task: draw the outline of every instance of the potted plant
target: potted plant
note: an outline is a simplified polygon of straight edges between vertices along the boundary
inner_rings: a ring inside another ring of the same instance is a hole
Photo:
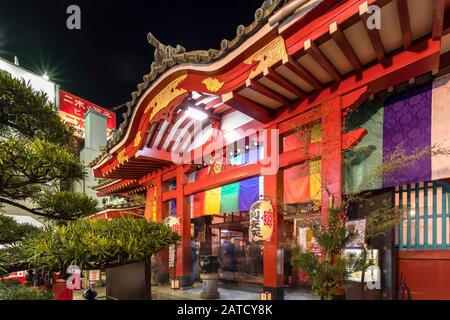
[[[346,280],[351,273],[363,270],[366,265],[366,254],[364,253],[358,256],[351,254],[345,254],[344,250],[349,243],[357,236],[356,232],[347,228],[346,224],[347,220],[343,209],[331,207],[328,210],[328,222],[326,226],[318,222],[314,222],[311,227],[315,241],[312,250],[307,250],[297,247],[292,248],[292,263],[305,275],[316,295],[320,296],[324,300],[340,300],[345,299],[345,286]]]

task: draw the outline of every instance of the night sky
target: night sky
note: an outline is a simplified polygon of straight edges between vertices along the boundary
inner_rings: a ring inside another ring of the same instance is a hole
[[[247,25],[253,21],[254,11],[262,5],[263,0],[230,0],[224,1],[202,0],[166,1],[142,0],[119,1],[91,0],[78,1],[54,0],[0,0],[0,57],[12,61],[14,55],[18,55],[21,66],[39,74],[47,70],[50,78],[64,89],[97,104],[109,108],[117,106],[129,101],[131,92],[136,90],[136,85],[142,81],[142,76],[149,72],[153,56],[153,49],[147,41],[147,33],[152,32],[162,43],[174,46],[179,43],[188,50],[219,48],[222,38],[232,39],[239,24]],[[68,16],[66,10],[71,3],[81,7],[81,30],[67,30],[66,23]]]

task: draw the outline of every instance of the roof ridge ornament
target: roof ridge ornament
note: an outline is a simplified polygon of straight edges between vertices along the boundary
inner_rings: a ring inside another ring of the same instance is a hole
[[[236,31],[236,35],[232,40],[222,39],[219,49],[199,50],[187,51],[183,46],[179,45],[175,47],[161,43],[151,32],[147,36],[148,42],[155,48],[154,53],[154,60],[151,64],[151,69],[149,73],[143,77],[143,83],[139,84],[138,89],[132,95],[132,99],[127,104],[126,116],[120,125],[117,131],[117,135],[107,142],[107,149],[110,150],[120,142],[126,131],[129,123],[128,119],[131,119],[134,108],[137,103],[146,90],[160,75],[175,65],[180,64],[191,64],[198,65],[207,64],[220,59],[227,55],[230,51],[234,50],[248,38],[257,32],[268,20],[275,13],[287,3],[296,0],[265,0],[260,8],[255,11],[254,20],[250,25],[239,25]],[[98,159],[91,163],[98,163]]]
[[[162,44],[152,33],[149,33],[147,37],[149,43],[155,48],[154,55],[154,61],[157,65],[161,65],[165,60],[172,60],[172,59],[175,55],[182,54],[186,52],[186,49],[180,45],[179,44],[175,47],[173,47],[169,45]]]

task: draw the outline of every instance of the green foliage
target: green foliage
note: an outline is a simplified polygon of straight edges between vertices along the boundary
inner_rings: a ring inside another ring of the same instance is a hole
[[[9,273],[19,271],[28,270],[29,268],[28,258],[26,255],[27,253],[22,250],[20,245],[4,250],[0,250],[0,277],[7,276]]]
[[[20,137],[32,140],[37,138],[59,144],[64,145],[68,145],[72,138],[72,134],[73,130],[62,122],[56,112],[56,108],[53,104],[49,102],[45,93],[34,91],[32,87],[24,81],[13,78],[10,74],[4,71],[0,71],[0,136],[7,138],[12,137]]]
[[[28,141],[9,138],[11,139],[0,141],[0,171],[2,174],[2,183],[0,190],[2,196],[14,197],[16,199],[25,199],[40,191],[39,185],[48,184],[55,184],[62,179],[79,179],[83,178],[85,174],[83,166],[74,155],[60,145],[39,139]]]
[[[50,300],[53,298],[53,294],[51,290],[47,290],[38,288],[21,286],[22,285],[15,285],[5,284],[0,281],[0,300]]]
[[[0,214],[0,245],[13,245],[23,240],[39,231],[38,227],[28,224],[21,224],[15,221],[13,218],[6,216]]]
[[[24,240],[35,235],[40,232],[40,229],[29,224],[21,224],[17,222],[12,218],[0,214],[0,244],[6,247],[2,250],[0,250],[0,277],[5,276],[10,272],[23,270],[27,269],[28,265],[25,258],[20,255],[20,251],[17,247]]]
[[[346,227],[346,218],[341,209],[328,208],[328,226],[326,227],[317,222],[312,225],[312,231],[313,235],[321,249],[320,254],[299,248],[292,248],[292,263],[302,271],[306,273],[316,294],[326,300],[331,300],[335,298],[338,293],[338,290],[344,287],[346,279],[351,273],[362,270],[366,268],[366,254],[364,253],[360,256],[349,254],[344,254],[344,248],[358,235],[354,232]]]
[[[78,218],[91,215],[97,212],[96,207],[98,202],[84,194],[66,191],[51,191],[45,190],[35,199],[36,203],[40,208],[40,215],[54,219],[63,220],[74,220]]]
[[[65,186],[83,178],[85,174],[84,167],[70,149],[73,143],[72,130],[62,122],[55,110],[55,106],[48,102],[44,93],[36,92],[28,85],[22,81],[13,78],[7,73],[0,70],[0,205],[7,204],[34,214],[52,219],[71,220],[95,213],[96,202],[85,196],[73,193],[66,190]],[[31,204],[26,206],[23,201],[27,201]]]
[[[84,269],[96,269],[108,266],[144,261],[146,257],[157,253],[162,249],[177,243],[180,237],[164,224],[128,217],[111,220],[92,220],[84,219],[71,222],[66,225],[47,230],[34,237],[24,241],[20,248],[20,255],[27,258],[30,267],[50,271],[62,270],[71,265],[76,265]]]
[[[378,236],[385,234],[387,230],[398,225],[401,221],[401,210],[397,207],[392,207],[391,201],[387,201],[386,203],[383,203],[383,206],[379,208],[368,213],[366,219],[366,240],[371,240]]]
[[[3,280],[5,281],[0,281],[0,287],[16,287],[20,285],[21,285],[21,281],[17,280]]]

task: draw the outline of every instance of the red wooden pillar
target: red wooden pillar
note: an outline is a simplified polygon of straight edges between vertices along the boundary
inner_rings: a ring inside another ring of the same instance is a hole
[[[283,213],[278,207],[282,204],[283,198],[283,171],[280,169],[275,175],[264,176],[264,195],[266,199],[271,201],[274,211],[274,227],[271,241],[264,242],[264,291],[272,293],[272,298],[275,300],[284,300],[284,255],[282,246],[284,233],[283,222]],[[268,155],[272,154],[271,143],[268,143],[264,146],[267,150],[266,154]],[[268,129],[266,133],[270,138],[272,129]],[[267,143],[271,140],[267,139],[266,138]]]
[[[177,166],[176,185],[176,212],[180,222],[180,235],[181,237],[180,244],[177,250],[176,275],[181,287],[188,287],[192,285],[191,272],[191,226],[190,205],[187,197],[184,196],[184,186],[187,181],[187,177],[182,166]]]
[[[169,248],[164,248],[166,249],[161,250],[159,254],[157,259],[158,267],[158,283],[163,284],[169,284]],[[167,206],[162,200],[163,187],[162,176],[158,175],[155,179],[156,197],[156,214],[158,222],[163,222],[167,215],[168,209],[167,211]]]
[[[155,188],[149,188],[147,191],[146,196],[146,200],[145,207],[144,216],[147,221],[153,221],[153,214],[155,202]]]
[[[329,201],[331,194],[334,198],[334,204],[337,205],[341,204],[342,196],[343,163],[342,144],[342,114],[341,97],[336,98],[326,102],[321,106],[322,110],[322,156],[321,160],[323,189],[322,194],[322,223],[327,226]]]

